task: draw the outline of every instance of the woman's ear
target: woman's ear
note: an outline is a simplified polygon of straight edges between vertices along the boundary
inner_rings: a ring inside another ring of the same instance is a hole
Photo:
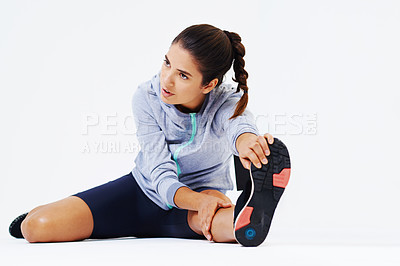
[[[216,78],[214,79],[207,84],[207,85],[203,87],[203,93],[206,94],[208,93],[215,88],[218,83],[218,79]]]

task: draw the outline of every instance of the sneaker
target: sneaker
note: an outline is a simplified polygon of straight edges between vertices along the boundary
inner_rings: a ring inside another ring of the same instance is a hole
[[[285,145],[278,139],[274,137],[274,143],[269,145],[270,153],[267,157],[268,161],[267,165],[262,164],[262,168],[257,168],[251,163],[250,177],[242,193],[239,197],[236,204],[234,214],[234,234],[237,242],[245,246],[253,247],[262,244],[268,234],[274,212],[287,184],[289,180],[291,168],[289,154]]]
[[[21,231],[21,224],[28,214],[29,213],[24,213],[26,214],[23,214],[14,219],[14,221],[10,224],[9,228],[9,232],[11,235],[12,236],[16,238],[24,238]]]

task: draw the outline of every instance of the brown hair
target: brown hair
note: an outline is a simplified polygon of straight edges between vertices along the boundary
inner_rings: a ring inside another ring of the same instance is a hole
[[[243,89],[244,93],[236,105],[235,112],[230,119],[237,117],[243,113],[248,103],[248,91],[247,82],[248,74],[244,68],[245,62],[243,58],[245,54],[245,48],[241,42],[241,38],[238,34],[233,32],[223,31],[211,25],[205,24],[200,24],[191,26],[182,31],[172,42],[172,44],[178,43],[194,57],[198,64],[199,70],[203,76],[203,85],[206,85],[216,77],[218,80],[217,87],[221,84],[224,76],[231,67],[233,62],[233,67],[235,74],[234,81],[238,83],[236,93]]]

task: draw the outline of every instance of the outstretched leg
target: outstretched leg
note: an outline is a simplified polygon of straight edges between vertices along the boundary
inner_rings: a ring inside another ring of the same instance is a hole
[[[87,204],[81,199],[75,196],[71,196],[64,199],[38,207],[29,212],[29,213],[21,225],[21,230],[23,235],[26,240],[32,243],[37,242],[57,242],[82,240],[88,238],[92,233],[94,224],[92,214]]]

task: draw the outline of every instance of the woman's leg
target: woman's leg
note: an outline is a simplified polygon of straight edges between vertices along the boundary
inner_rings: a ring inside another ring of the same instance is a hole
[[[233,231],[233,220],[234,206],[229,208],[222,208],[217,211],[215,215],[211,224],[211,233],[213,237],[213,241],[218,242],[222,242],[226,243],[231,242],[236,242]],[[195,211],[188,211],[188,222],[191,229],[198,234],[203,234],[201,228],[200,221],[198,217],[198,213]]]
[[[211,233],[215,242],[236,242],[233,231],[233,224],[234,212],[235,206],[228,208],[220,208],[216,213],[212,221],[211,226]],[[191,229],[198,234],[202,234],[201,226],[197,211],[188,211],[188,223]],[[204,193],[225,199],[230,199],[226,195],[216,190],[205,190],[199,193]]]
[[[56,242],[82,240],[88,238],[111,238],[129,236],[134,236],[137,232],[137,224],[140,224],[140,219],[136,219],[142,207],[146,210],[150,209],[149,205],[154,204],[149,199],[150,203],[146,202],[147,197],[143,193],[139,193],[140,189],[137,185],[131,173],[122,177],[93,188],[86,190],[56,202],[37,207],[31,211],[23,221],[20,227],[24,238],[31,242]]]
[[[212,222],[211,227],[211,233],[215,242],[236,242],[234,235],[233,223],[235,206],[233,206],[229,208],[222,208],[217,211]]]
[[[85,239],[91,235],[93,228],[93,219],[92,214],[87,204],[81,199],[75,196],[71,196],[52,203],[37,207],[30,212],[22,223],[20,228],[25,239],[30,242],[50,242],[73,241]]]

